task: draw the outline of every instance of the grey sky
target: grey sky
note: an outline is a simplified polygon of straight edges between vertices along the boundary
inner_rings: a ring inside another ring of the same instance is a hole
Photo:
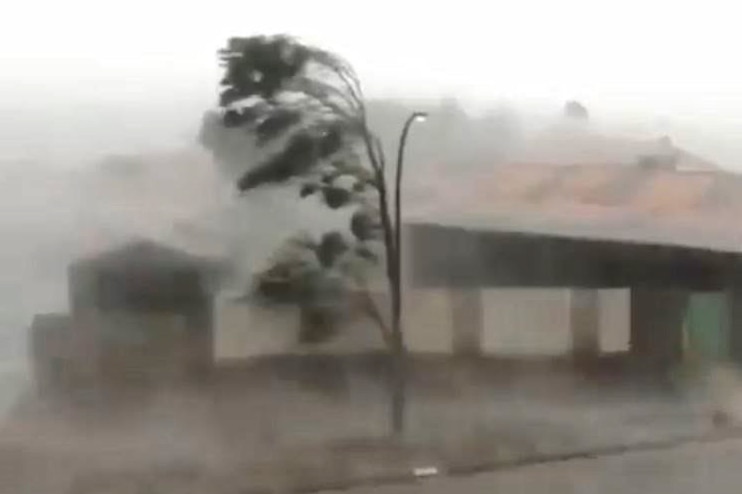
[[[487,100],[552,101],[572,97],[619,110],[645,107],[654,112],[700,113],[742,110],[742,75],[734,53],[741,40],[734,3],[692,0],[684,2],[658,0],[584,1],[527,0],[502,2],[382,0],[367,3],[344,1],[300,1],[266,2],[218,0],[188,2],[131,0],[126,2],[32,0],[13,4],[0,22],[0,57],[3,63],[3,88],[7,95],[32,88],[45,95],[86,92],[90,97],[138,99],[142,94],[174,89],[178,91],[212,91],[217,72],[213,53],[227,35],[266,32],[292,32],[341,52],[354,63],[371,90],[419,95],[454,93],[466,99]]]
[[[229,35],[288,32],[341,53],[355,65],[369,94],[414,97],[454,96],[465,103],[512,103],[554,115],[566,99],[582,100],[596,119],[629,122],[671,134],[679,143],[727,166],[739,168],[742,152],[737,130],[742,127],[742,75],[736,50],[742,43],[735,4],[724,0],[592,0],[528,0],[485,2],[472,1],[377,0],[370,2],[331,0],[266,2],[227,0],[184,2],[172,0],[130,0],[126,2],[28,0],[6,7],[0,20],[0,115],[0,147],[4,159],[27,156],[60,162],[65,154],[73,164],[83,155],[162,148],[190,139],[204,109],[214,103],[219,73],[215,53]]]

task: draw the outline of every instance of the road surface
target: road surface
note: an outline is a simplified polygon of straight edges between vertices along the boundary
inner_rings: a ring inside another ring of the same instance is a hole
[[[662,493],[675,494],[710,494],[740,492],[742,488],[742,440],[725,440],[711,443],[694,443],[670,449],[636,452],[593,459],[584,459],[545,464],[467,476],[443,477],[433,477],[412,484],[357,488],[350,490],[351,494],[480,494],[503,493],[516,494],[565,493],[594,494],[627,494],[631,493],[656,494]]]

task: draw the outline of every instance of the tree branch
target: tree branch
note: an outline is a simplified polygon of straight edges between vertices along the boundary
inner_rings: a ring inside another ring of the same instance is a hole
[[[385,176],[385,159],[383,150],[377,138],[373,137],[366,124],[364,116],[362,134],[366,149],[374,174],[379,201],[379,212],[382,229],[385,252],[386,273],[391,291],[395,291],[396,270],[395,272],[396,246],[394,240],[393,229],[390,214]]]
[[[361,283],[362,287],[360,294],[363,304],[363,308],[367,314],[377,325],[381,333],[383,339],[386,345],[391,348],[393,341],[391,330],[384,320],[384,319],[376,303],[365,285]]]
[[[359,109],[364,108],[363,100],[364,100],[362,91],[359,80],[353,71],[349,67],[344,71],[337,67],[333,67],[332,70],[340,79],[344,83],[350,94],[359,106]]]
[[[385,153],[384,152],[383,146],[380,140],[377,136],[374,136],[374,143],[376,147],[376,151],[378,154],[378,158],[380,162],[380,166],[382,175],[385,175],[386,167]]]
[[[359,110],[356,103],[353,98],[332,85],[306,78],[298,78],[294,81],[294,87],[289,87],[289,91],[293,90],[311,98],[323,106],[327,107],[337,114],[345,118],[353,118],[355,112]],[[343,108],[341,105],[334,101],[330,95],[333,95],[348,106],[348,109]]]
[[[360,123],[361,128],[360,130],[368,158],[373,171],[376,175],[383,172],[381,164],[377,156],[375,146],[374,146],[371,134],[367,126],[364,118]]]

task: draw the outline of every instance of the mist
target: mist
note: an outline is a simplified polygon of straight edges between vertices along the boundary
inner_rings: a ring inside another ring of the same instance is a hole
[[[472,0],[439,3],[378,0],[362,9],[337,1],[310,3],[291,0],[274,4],[220,0],[193,4],[132,0],[124,4],[34,0],[8,6],[0,34],[0,218],[0,417],[8,417],[0,447],[0,481],[28,476],[39,483],[28,492],[52,492],[73,484],[76,469],[120,475],[121,486],[141,473],[174,477],[182,488],[210,492],[235,470],[254,479],[274,476],[287,484],[309,464],[320,471],[344,468],[355,439],[386,435],[387,396],[376,364],[317,366],[328,383],[316,384],[304,369],[258,371],[249,383],[230,376],[208,393],[166,388],[147,401],[112,402],[68,412],[23,398],[35,391],[27,338],[35,314],[69,311],[68,264],[140,237],[195,254],[226,259],[232,269],[219,294],[242,296],[278,246],[296,233],[346,229],[348,211],[329,211],[316,198],[300,199],[296,184],[263,187],[240,197],[234,180],[265,156],[240,130],[216,129],[222,155],[213,154],[203,147],[204,127],[215,107],[221,70],[215,55],[228,36],[286,32],[342,55],[356,68],[368,101],[370,127],[381,137],[389,163],[395,160],[401,125],[412,111],[428,112],[427,122],[414,125],[408,142],[404,184],[405,214],[432,204],[486,206],[511,184],[492,184],[496,166],[542,163],[572,165],[587,155],[574,148],[576,134],[643,143],[669,137],[673,145],[725,170],[742,173],[742,73],[735,62],[742,37],[734,7],[714,2],[546,2],[534,0],[484,7]],[[430,381],[411,393],[409,438],[426,448],[414,462],[429,462],[445,449],[449,460],[540,453],[540,449],[603,445],[654,434],[661,438],[707,426],[703,413],[715,407],[742,421],[742,378],[736,370],[723,368],[695,385],[691,399],[651,395],[648,405],[631,390],[617,399],[608,385],[575,392],[572,381],[554,373],[513,376],[497,368],[491,373],[423,366]],[[553,329],[548,293],[540,299],[490,298],[492,321],[514,307],[510,323],[517,329],[524,313],[534,314],[543,328]],[[579,123],[565,122],[564,104],[572,99],[584,105],[590,117]],[[320,454],[302,444],[329,439],[351,446]],[[420,299],[430,321],[454,318],[428,299]],[[266,339],[294,343],[295,333],[270,327]],[[501,337],[501,347],[539,349],[529,340],[506,341],[514,332]],[[194,479],[192,465],[201,466],[219,479]],[[266,472],[271,459],[281,465],[289,457],[290,471]],[[87,492],[109,491],[91,479]],[[379,465],[361,467],[365,476]],[[341,373],[347,390],[336,384]]]
[[[300,200],[296,185],[267,187],[240,198],[234,189],[234,178],[258,161],[260,152],[237,135],[232,160],[220,160],[204,149],[198,140],[205,113],[214,106],[211,92],[186,91],[171,99],[166,94],[80,99],[27,106],[17,101],[5,104],[6,119],[0,124],[0,223],[4,236],[0,257],[3,273],[0,290],[0,415],[10,412],[33,385],[28,364],[27,330],[35,314],[68,311],[67,264],[136,237],[143,237],[192,252],[229,258],[236,272],[227,286],[235,295],[246,292],[252,274],[265,266],[269,257],[282,241],[301,230],[316,233],[347,226],[347,212],[330,213],[312,199]],[[422,110],[431,114],[427,122],[414,128],[409,142],[405,183],[405,203],[411,205],[436,201],[436,191],[450,189],[449,177],[485,176],[490,169],[526,156],[535,140],[559,127],[563,119],[563,99],[539,104],[503,99],[483,103],[455,97],[404,98],[379,96],[370,101],[370,122],[385,144],[388,159],[394,159],[400,126],[411,110]],[[68,443],[66,438],[80,435],[55,423],[34,424],[34,429],[8,429],[6,443],[52,453],[64,447],[66,461],[41,467],[37,476],[42,487],[66,478],[80,464],[112,474],[114,481],[126,485],[129,471],[147,471],[153,464],[165,465],[158,474],[188,484],[190,465],[197,464],[218,476],[234,460],[214,436],[203,398],[162,392],[133,424],[120,425],[123,434],[113,435],[107,428],[85,425],[91,440]],[[296,385],[282,393],[250,396],[261,403],[302,403],[301,407],[285,406],[268,420],[260,415],[222,418],[242,433],[228,444],[239,444],[241,461],[265,460],[268,449],[276,456],[294,449],[294,441],[343,436],[347,431],[336,426],[340,421],[358,434],[383,435],[384,393],[364,376],[347,372],[356,403],[336,416],[324,415],[325,399]],[[701,119],[652,113],[612,113],[584,101],[590,113],[587,132],[643,140],[669,135],[674,143],[732,170],[742,161],[742,148],[734,138],[734,120],[712,117]],[[518,451],[522,446],[503,431],[468,430],[451,411],[445,420],[431,411],[423,413],[426,396],[418,401],[420,419],[410,431],[413,438],[427,438],[445,425],[446,440],[462,451],[477,450],[488,440]],[[528,393],[505,393],[497,404],[498,417],[527,416]],[[455,409],[472,422],[491,419],[480,404],[491,398],[472,394]],[[598,443],[622,434],[618,426],[581,428]],[[225,392],[245,410],[253,409],[238,387]],[[739,401],[726,383],[718,393],[733,401],[728,407],[738,410]],[[551,410],[554,420],[572,421],[573,409]],[[115,443],[117,454],[90,455]],[[282,389],[286,381],[266,379],[271,390]],[[260,433],[239,426],[246,420],[259,425]],[[572,433],[559,429],[557,436],[572,442]],[[302,425],[309,414],[312,428]],[[600,412],[610,419],[612,411]],[[176,431],[189,430],[187,437]]]
[[[118,101],[72,99],[49,104],[5,101],[5,118],[0,126],[0,220],[4,238],[0,261],[3,270],[0,336],[3,380],[25,376],[25,331],[34,313],[63,310],[67,304],[65,266],[92,245],[104,246],[129,236],[142,235],[172,239],[238,258],[243,277],[260,268],[271,251],[285,238],[300,230],[321,231],[343,223],[342,215],[328,216],[322,208],[313,208],[300,201],[293,185],[258,191],[245,198],[238,198],[231,183],[240,169],[227,169],[200,146],[198,136],[204,113],[213,106],[212,94],[198,93],[190,98],[184,93],[171,98],[140,95]],[[371,123],[384,142],[389,156],[394,156],[400,124],[410,110],[426,110],[432,115],[427,123],[415,129],[409,143],[406,185],[411,202],[435,176],[438,166],[458,174],[481,172],[515,157],[529,139],[560,120],[563,102],[539,106],[503,101],[478,106],[452,98],[416,100],[386,98],[371,102]],[[668,134],[676,143],[733,170],[742,160],[742,148],[732,136],[733,121],[721,119],[695,120],[667,117],[605,114],[588,105],[591,127],[602,133],[650,138]],[[244,166],[250,167],[250,149],[243,150]]]

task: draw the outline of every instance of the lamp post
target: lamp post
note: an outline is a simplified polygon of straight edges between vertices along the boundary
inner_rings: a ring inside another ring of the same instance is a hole
[[[392,298],[392,330],[393,352],[395,361],[392,426],[395,434],[401,434],[404,422],[405,396],[404,340],[401,325],[402,295],[402,244],[401,233],[402,227],[401,214],[402,210],[401,201],[401,187],[403,172],[405,146],[412,123],[425,121],[428,113],[420,112],[413,112],[405,122],[399,139],[395,183],[395,210],[394,233],[394,274]]]

